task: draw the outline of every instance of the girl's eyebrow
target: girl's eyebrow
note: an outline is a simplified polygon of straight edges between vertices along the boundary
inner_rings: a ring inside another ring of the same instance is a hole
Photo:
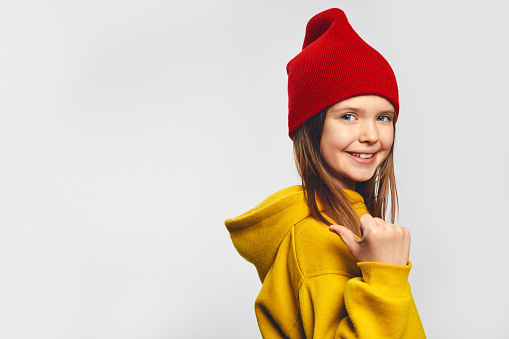
[[[333,112],[340,111],[363,111],[365,110],[356,107],[352,107],[348,106],[349,107],[343,107],[332,109]]]
[[[343,107],[332,109],[332,112],[351,111],[358,112],[364,112],[365,110],[361,108],[348,106],[349,107]],[[387,109],[387,110],[380,111],[379,114],[389,114],[389,113],[394,115],[396,114],[395,110],[391,109]]]

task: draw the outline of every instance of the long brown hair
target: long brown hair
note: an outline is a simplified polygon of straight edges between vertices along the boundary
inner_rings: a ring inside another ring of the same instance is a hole
[[[356,234],[360,235],[358,216],[337,182],[343,178],[338,175],[327,165],[321,154],[320,143],[327,109],[323,110],[311,118],[292,134],[295,160],[298,171],[302,179],[302,184],[306,193],[307,203],[311,211],[312,216],[328,225],[333,224],[318,210],[317,199],[323,205],[326,215],[336,223],[346,227]],[[364,199],[367,209],[371,215],[385,220],[390,201],[390,222],[394,223],[398,202],[394,171],[393,158],[394,142],[388,155],[376,170],[372,178],[364,182],[356,182],[356,190]]]

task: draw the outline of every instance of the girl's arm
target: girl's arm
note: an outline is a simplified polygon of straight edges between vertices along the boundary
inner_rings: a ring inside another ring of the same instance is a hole
[[[407,280],[411,265],[402,266],[370,262],[358,263],[364,277],[350,278],[335,274],[327,274],[306,279],[299,290],[298,296],[303,328],[306,338],[361,338],[394,339],[398,338],[413,339],[421,339],[426,337],[414,302],[410,290],[410,286]]]
[[[362,272],[362,277],[348,279],[340,275],[327,274],[306,280],[299,290],[299,300],[304,329],[307,338],[425,338],[425,334],[410,291],[408,276],[411,266],[409,262],[410,233],[404,228],[387,223],[380,219],[366,215],[361,218],[361,239],[356,238],[354,234],[343,226],[331,225],[330,230],[340,235],[351,253],[358,261],[358,266]]]

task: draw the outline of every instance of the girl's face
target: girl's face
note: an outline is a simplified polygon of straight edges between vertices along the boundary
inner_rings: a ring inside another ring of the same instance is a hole
[[[355,183],[369,180],[374,175],[375,171],[389,153],[394,139],[394,129],[393,120],[395,116],[395,109],[389,101],[379,96],[373,95],[363,95],[344,100],[330,107],[326,113],[320,145],[322,157],[334,172],[342,177],[344,181],[337,181],[343,189],[355,190]]]

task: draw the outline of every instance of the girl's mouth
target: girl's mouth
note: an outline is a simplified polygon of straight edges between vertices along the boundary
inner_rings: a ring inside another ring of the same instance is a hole
[[[365,165],[370,165],[374,163],[377,156],[377,152],[373,153],[362,153],[346,152],[350,158],[360,164]]]
[[[346,152],[356,157],[362,158],[363,159],[367,159],[371,158],[376,154],[374,153],[358,153]]]

